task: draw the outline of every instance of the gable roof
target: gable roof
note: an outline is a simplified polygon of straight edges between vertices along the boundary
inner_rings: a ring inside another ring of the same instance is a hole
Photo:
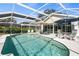
[[[45,22],[51,18],[51,17],[55,17],[64,18],[70,18],[68,19],[73,18],[71,19],[75,18],[78,18],[79,16],[71,15],[64,14],[56,13],[51,13],[53,14],[49,15],[49,17],[48,17],[44,20],[43,21]]]

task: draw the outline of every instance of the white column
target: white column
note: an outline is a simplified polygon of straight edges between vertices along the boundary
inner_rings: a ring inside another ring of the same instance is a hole
[[[41,24],[41,31],[43,34],[43,24]]]
[[[53,24],[53,36],[54,34],[54,22]]]

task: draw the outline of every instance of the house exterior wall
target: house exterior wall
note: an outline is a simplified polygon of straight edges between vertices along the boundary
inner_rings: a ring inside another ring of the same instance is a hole
[[[51,17],[46,21],[44,22],[47,23],[54,23],[54,22],[59,20],[63,18],[57,17],[51,16],[53,17]]]

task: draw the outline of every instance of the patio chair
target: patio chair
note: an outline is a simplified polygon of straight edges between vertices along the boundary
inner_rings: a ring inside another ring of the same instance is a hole
[[[71,34],[70,35],[70,40],[75,40],[75,39],[77,35],[77,30],[73,30]]]
[[[35,32],[33,31],[35,30],[31,30],[31,33]]]
[[[30,30],[26,31],[29,33],[30,33]]]
[[[76,41],[79,41],[79,29],[73,39]]]

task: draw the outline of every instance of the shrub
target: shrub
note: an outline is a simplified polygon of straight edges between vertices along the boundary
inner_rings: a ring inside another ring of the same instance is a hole
[[[8,33],[12,32],[13,33],[21,33],[21,29],[23,33],[27,33],[28,30],[33,30],[33,28],[22,28],[22,29],[19,27],[14,26],[10,27],[0,26],[0,33],[4,33],[2,32]]]

